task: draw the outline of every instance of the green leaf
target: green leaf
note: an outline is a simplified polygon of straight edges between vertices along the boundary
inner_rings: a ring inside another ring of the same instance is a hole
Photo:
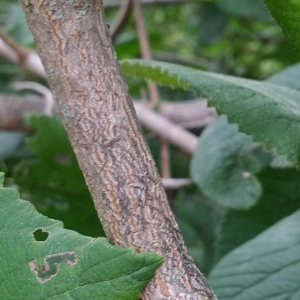
[[[270,20],[270,16],[267,9],[261,0],[239,0],[238,5],[237,4],[236,0],[219,0],[215,2],[218,6],[226,12],[232,15],[240,17],[248,18],[252,18],[264,20]]]
[[[36,129],[36,134],[27,139],[27,146],[36,154],[36,158],[24,160],[16,169],[14,180],[19,185],[22,197],[32,202],[38,211],[46,215],[51,218],[58,219],[64,222],[66,228],[74,230],[82,234],[96,237],[105,235],[96,212],[89,192],[64,128],[58,117],[33,114],[28,119],[28,123],[31,127]]]
[[[20,148],[21,148],[23,143],[22,143],[24,136],[25,135],[19,132],[12,132],[0,131],[0,158],[2,159],[6,159],[10,157],[15,155]]]
[[[294,65],[283,70],[277,73],[265,80],[267,82],[275,84],[298,90],[300,90],[300,65],[299,63],[295,65]]]
[[[300,0],[288,0],[290,1],[282,0],[264,0],[272,15],[282,29],[283,32],[294,45],[300,50],[300,38],[299,34],[300,26]]]
[[[12,37],[17,41],[22,44],[30,44],[34,42],[33,36],[28,26],[26,18],[22,8],[19,3],[15,3],[17,4],[10,5],[7,13],[5,25],[5,30],[7,30]]]
[[[276,85],[229,76],[206,72],[176,65],[161,62],[136,60],[128,60],[121,63],[122,69],[126,74],[152,80],[161,84],[175,87],[179,87],[194,91],[196,95],[207,99],[210,106],[214,106],[219,114],[226,114],[230,123],[238,123],[240,131],[252,136],[254,142],[263,142],[270,149],[275,149],[277,153],[285,155],[290,162],[299,165],[300,139],[296,139],[300,130],[300,92]]]
[[[270,153],[263,152],[259,145],[253,145],[251,138],[239,132],[236,125],[228,125],[226,117],[222,117],[208,126],[204,132],[200,135],[198,146],[194,154],[191,164],[191,176],[200,189],[204,194],[224,207],[241,209],[245,209],[254,205],[258,200],[262,193],[262,189],[260,184],[254,174],[270,162],[273,157]]]
[[[300,285],[299,281],[300,275],[300,211],[297,211],[276,224],[255,238],[230,253],[219,262],[210,274],[209,281],[214,291],[219,298],[223,300],[252,300],[281,299],[298,300],[300,296]]]
[[[210,201],[205,196],[201,195],[195,186],[189,188],[181,189],[178,194],[176,204],[174,207],[176,218],[188,249],[198,267],[204,274],[208,274],[212,267],[214,262],[215,248],[216,230],[219,224],[223,210],[222,208],[216,205],[212,205]]]
[[[37,212],[29,202],[18,199],[17,190],[2,188],[3,172],[0,176],[0,281],[1,299],[10,300],[20,299],[25,300],[53,299],[57,300],[68,299],[88,300],[93,299],[114,300],[139,299],[139,293],[146,284],[151,280],[157,267],[163,262],[163,258],[151,252],[137,255],[132,248],[114,247],[104,238],[95,239],[64,229],[61,222],[49,219]],[[44,237],[42,241],[36,238],[38,232],[44,232]]]
[[[236,210],[228,210],[223,219],[218,233],[217,242],[217,252],[216,259],[218,260],[231,251],[259,234],[285,217],[300,209],[300,172],[292,168],[278,169],[267,168],[256,175],[263,188],[263,194],[257,205],[246,211]]]
[[[200,12],[200,39],[202,43],[206,45],[215,43],[219,42],[224,35],[230,20],[228,14],[223,11],[214,3],[206,3]]]

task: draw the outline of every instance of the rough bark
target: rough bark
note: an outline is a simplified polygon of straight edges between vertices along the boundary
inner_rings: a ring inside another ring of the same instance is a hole
[[[138,252],[154,251],[166,257],[165,263],[158,270],[155,277],[142,293],[142,299],[215,299],[215,298],[204,277],[196,267],[188,253],[173,215],[168,204],[161,180],[137,122],[136,115],[116,58],[103,14],[103,3],[98,0],[20,0],[35,38],[42,61],[65,127],[67,131],[106,234],[112,243],[125,246],[134,246]]]

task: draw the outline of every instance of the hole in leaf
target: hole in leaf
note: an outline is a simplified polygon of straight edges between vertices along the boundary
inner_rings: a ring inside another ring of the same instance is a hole
[[[49,235],[49,233],[40,228],[36,230],[33,233],[34,239],[37,241],[46,241]]]

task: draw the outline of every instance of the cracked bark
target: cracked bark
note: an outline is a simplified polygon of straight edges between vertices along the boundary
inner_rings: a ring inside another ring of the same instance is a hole
[[[141,132],[128,91],[115,56],[103,13],[104,7],[100,0],[79,0],[75,1],[55,0],[20,0],[34,35],[43,64],[61,116],[93,199],[98,214],[108,238],[113,243],[124,246],[134,246],[138,252],[154,251],[166,257],[164,264],[158,269],[155,277],[142,293],[142,299],[216,299],[201,272],[197,269],[186,248],[174,217],[170,210],[162,184],[153,160]]]

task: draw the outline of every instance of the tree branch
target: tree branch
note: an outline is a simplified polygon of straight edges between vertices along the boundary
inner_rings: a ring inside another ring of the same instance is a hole
[[[54,113],[55,107],[55,102],[52,93],[49,89],[42,85],[38,83],[34,82],[21,81],[19,82],[14,82],[12,85],[13,88],[18,91],[27,90],[32,90],[43,96],[43,99],[45,104],[44,108],[42,112],[44,114],[50,115]]]
[[[41,77],[45,78],[45,73],[43,67],[39,58],[36,52],[28,49],[20,45],[9,35],[0,27],[0,55],[16,63],[22,65],[26,69],[36,74]]]
[[[142,293],[142,299],[216,299],[204,277],[196,267],[188,253],[176,222],[168,204],[163,186],[148,148],[136,120],[136,115],[127,88],[116,59],[103,13],[104,7],[100,0],[81,1],[47,0],[20,0],[34,36],[45,68],[51,89],[58,104],[58,108],[92,197],[106,234],[110,241],[119,245],[136,247],[137,252],[154,251],[167,258],[158,270],[155,277]]]
[[[159,109],[159,113],[166,118],[175,123],[186,129],[198,132],[217,118],[217,114],[215,109],[207,107],[207,101],[203,99],[195,99],[197,100],[192,100],[180,102],[164,102],[160,104]]]
[[[135,103],[135,108],[136,112],[139,117],[141,124],[147,128],[151,129],[154,132],[159,133],[159,137],[160,136],[166,139],[171,143],[177,146],[188,154],[192,155],[197,147],[198,139],[195,135],[185,130],[181,127],[177,125],[156,113],[151,109],[142,103]]]
[[[123,0],[117,16],[113,23],[111,28],[110,29],[111,37],[114,42],[120,32],[127,22],[129,18],[131,9],[132,7],[132,0]]]

